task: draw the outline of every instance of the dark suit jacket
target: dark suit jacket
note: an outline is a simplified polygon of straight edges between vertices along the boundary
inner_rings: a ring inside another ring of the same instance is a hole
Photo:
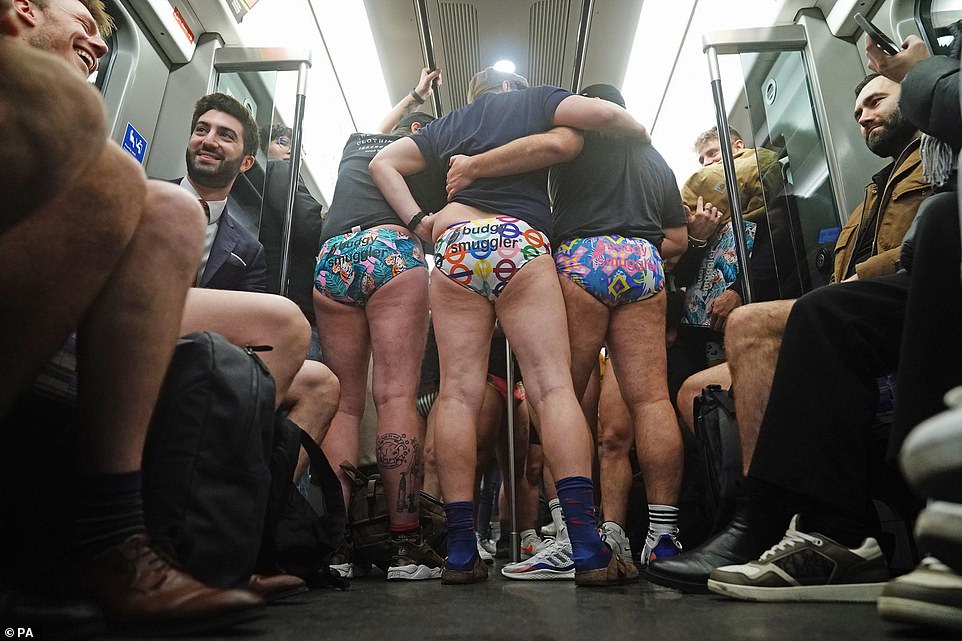
[[[255,236],[231,217],[226,208],[218,222],[218,228],[205,269],[198,286],[207,288],[259,292],[267,292],[267,274],[265,254],[263,246]]]
[[[258,239],[230,215],[227,207],[218,220],[218,228],[205,269],[200,279],[199,286],[204,288],[259,292],[267,292],[267,272],[264,248]],[[170,181],[179,184],[182,179],[175,179]]]

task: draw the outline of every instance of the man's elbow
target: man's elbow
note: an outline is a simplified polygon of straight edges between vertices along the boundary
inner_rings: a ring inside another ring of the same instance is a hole
[[[391,172],[392,166],[389,160],[384,158],[377,154],[369,163],[369,173],[376,184],[380,185],[384,181],[386,176]]]
[[[581,152],[583,145],[583,135],[576,130],[569,128],[564,128],[559,131],[555,138],[554,153],[559,158],[558,162],[566,162],[572,160]]]

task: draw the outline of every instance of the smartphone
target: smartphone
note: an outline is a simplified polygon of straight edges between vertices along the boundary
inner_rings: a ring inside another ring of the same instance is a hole
[[[894,41],[860,13],[855,13],[853,17],[856,22],[887,55],[895,55],[900,51],[900,47],[894,43]]]

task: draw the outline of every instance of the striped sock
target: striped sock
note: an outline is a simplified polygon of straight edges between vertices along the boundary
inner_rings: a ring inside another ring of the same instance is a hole
[[[448,548],[447,567],[458,571],[471,571],[477,554],[477,541],[474,531],[474,507],[472,501],[460,501],[458,502],[445,502],[444,507],[447,517],[448,539],[447,544]]]
[[[657,537],[663,534],[676,534],[679,508],[675,506],[658,504],[648,504],[649,518],[649,532]]]
[[[591,570],[607,566],[611,557],[611,552],[601,540],[597,532],[594,514],[594,492],[591,480],[585,477],[568,477],[555,482],[567,526],[567,532],[572,544],[572,556],[577,570],[582,571]]]

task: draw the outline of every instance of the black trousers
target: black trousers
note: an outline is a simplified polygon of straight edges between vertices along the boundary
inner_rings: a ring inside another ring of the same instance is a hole
[[[878,397],[876,377],[900,369],[896,397],[896,439],[910,422],[939,411],[941,394],[958,381],[962,348],[958,310],[962,305],[959,280],[959,221],[953,193],[951,199],[934,198],[921,213],[912,275],[901,273],[820,288],[799,298],[789,316],[766,410],[749,475],[800,496],[805,502],[849,519],[870,522],[871,497],[877,494],[877,471],[884,458],[884,449],[872,448],[872,428]],[[887,472],[897,478],[897,471],[890,465]]]

